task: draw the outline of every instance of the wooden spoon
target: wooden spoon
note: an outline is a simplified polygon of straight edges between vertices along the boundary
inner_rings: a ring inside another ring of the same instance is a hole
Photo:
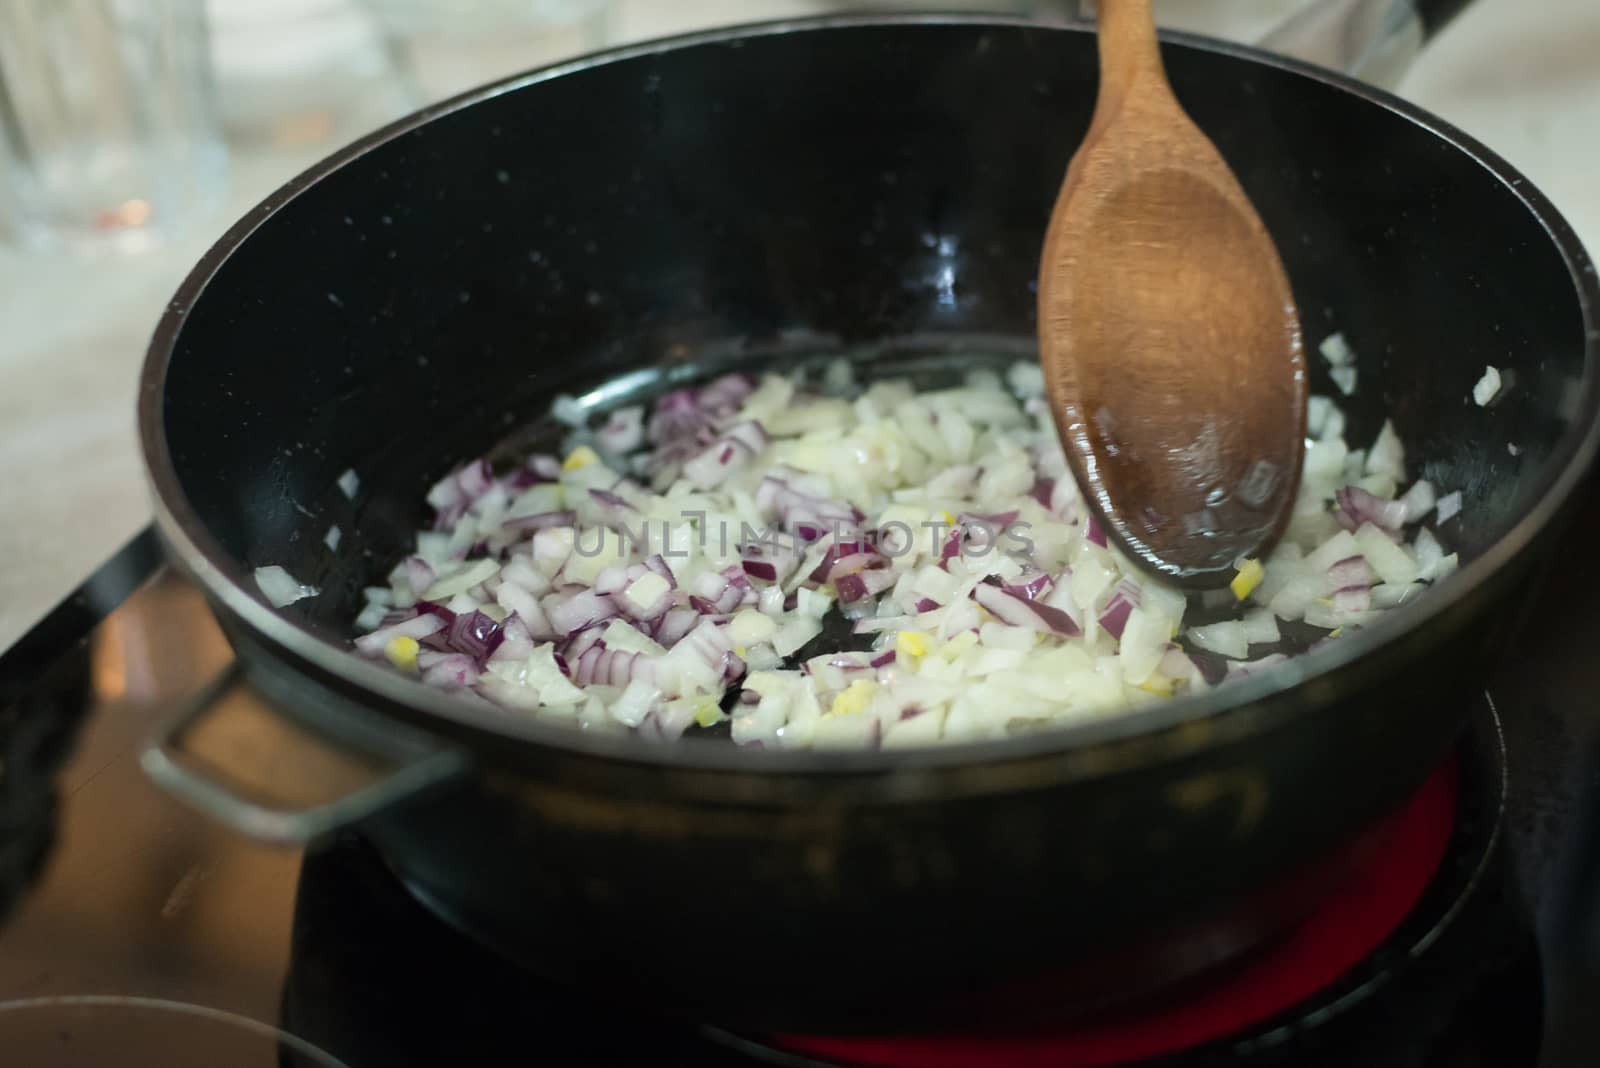
[[[1099,0],[1100,93],[1090,130],[1070,165],[1051,219],[1041,262],[1038,303],[1041,358],[1056,424],[1078,484],[1109,535],[1143,568],[1187,587],[1221,586],[1233,577],[1237,560],[1266,553],[1287,522],[1298,488],[1305,430],[1307,382],[1297,313],[1287,277],[1271,238],[1223,158],[1176,102],[1162,66],[1149,0]]]

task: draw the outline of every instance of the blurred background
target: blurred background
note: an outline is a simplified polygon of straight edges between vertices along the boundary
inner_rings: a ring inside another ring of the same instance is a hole
[[[988,10],[1059,22],[1081,15],[1077,0],[833,3],[822,0],[0,0],[0,516],[0,649],[7,645],[149,519],[133,426],[135,384],[145,342],[181,277],[216,236],[286,179],[360,135],[414,109],[500,77],[604,47],[720,25],[841,10]],[[1480,0],[1425,53],[1399,86],[1400,93],[1467,129],[1528,174],[1571,219],[1592,250],[1600,244],[1600,4],[1593,0],[1540,0],[1535,19],[1521,0]],[[1340,4],[1354,0],[1155,0],[1161,24],[1251,42],[1309,4]]]

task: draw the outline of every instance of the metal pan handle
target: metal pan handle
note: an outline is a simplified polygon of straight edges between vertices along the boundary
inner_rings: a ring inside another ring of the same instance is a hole
[[[252,677],[235,661],[205,692],[159,727],[140,755],[143,768],[160,786],[228,826],[260,841],[297,846],[404,802],[462,776],[470,764],[466,755],[423,733],[386,722],[380,729],[367,711],[341,705],[330,695],[318,695],[316,728],[307,727],[289,708],[307,699],[304,694],[276,693],[270,679]]]

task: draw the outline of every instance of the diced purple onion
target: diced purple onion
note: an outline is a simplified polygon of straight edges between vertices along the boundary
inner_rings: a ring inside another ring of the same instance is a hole
[[[1133,608],[1137,607],[1140,601],[1138,587],[1127,580],[1122,580],[1118,585],[1098,618],[1099,625],[1114,637],[1120,640],[1127,621]]]
[[[798,567],[800,562],[800,554],[762,542],[754,542],[741,547],[740,553],[743,570],[750,578],[779,585],[786,581]]]
[[[1092,514],[1087,518],[1085,535],[1087,542],[1103,548],[1107,547],[1107,539],[1096,518]]]
[[[1374,574],[1366,559],[1358,555],[1338,561],[1328,568],[1329,581],[1336,590],[1357,587],[1366,588],[1374,582]]]
[[[1046,573],[1040,572],[1026,578],[1025,582],[1006,584],[1002,584],[1002,588],[1013,595],[1031,601],[1041,599],[1050,589],[1052,585],[1052,578]]]
[[[736,610],[744,601],[746,592],[753,590],[741,569],[728,568],[720,572],[703,572],[695,577],[690,588],[690,604],[703,614],[726,615]]]
[[[572,679],[579,686],[597,685],[624,686],[637,678],[650,683],[655,683],[655,662],[645,654],[605,648],[603,643],[598,643],[582,653],[572,665]]]
[[[886,590],[894,585],[896,580],[893,574],[885,570],[871,570],[854,572],[840,576],[833,581],[838,598],[842,603],[851,604],[873,596]]]
[[[547,598],[543,605],[549,621],[559,634],[570,634],[617,615],[616,606],[607,598],[591,590],[583,590],[570,596],[557,594]]]
[[[1369,523],[1390,534],[1399,532],[1407,520],[1407,506],[1403,501],[1383,499],[1358,486],[1345,486],[1335,492],[1337,508],[1335,517],[1340,526],[1349,531],[1355,531],[1364,523]]]
[[[783,529],[807,542],[814,541],[831,531],[854,530],[864,518],[863,514],[850,505],[810,491],[812,481],[801,474],[784,468],[765,476],[757,489],[754,501],[764,517],[778,519]]]
[[[941,548],[938,567],[947,571],[949,561],[960,556],[961,552],[962,536],[960,529],[956,527],[949,532]]]
[[[681,476],[699,490],[707,491],[719,486],[734,473],[742,469],[770,443],[770,437],[758,422],[744,421],[731,426],[705,448],[682,464]]]
[[[470,613],[458,614],[448,629],[448,645],[455,651],[470,657],[481,666],[505,639],[501,624],[482,612],[476,610]]]
[[[501,625],[502,641],[490,656],[491,661],[523,660],[533,652],[535,647],[535,639],[519,615],[512,613]]]
[[[632,406],[613,411],[595,435],[596,443],[603,452],[616,456],[627,454],[644,443],[644,412],[642,407]]]
[[[622,591],[629,583],[629,567],[620,564],[609,566],[601,570],[595,577],[590,588],[596,593],[608,596]]]
[[[466,688],[476,683],[479,677],[479,670],[472,657],[460,653],[446,655],[423,669],[419,656],[419,668],[421,668],[421,681],[430,686],[449,690]]]
[[[604,628],[596,623],[574,634],[566,641],[561,651],[570,664],[595,647],[606,648],[602,636]]]
[[[589,492],[590,498],[604,509],[613,513],[630,512],[638,511],[626,499],[614,492],[603,489],[591,488]]]
[[[667,581],[670,589],[677,589],[676,579],[668,564],[660,554],[653,554],[644,560],[644,568],[658,575]]]
[[[419,556],[413,555],[406,558],[405,564],[407,581],[414,596],[419,597],[433,584],[436,576],[436,570]]]
[[[998,586],[981,583],[973,590],[972,598],[1004,623],[1074,638],[1081,633],[1076,623],[1065,612],[1011,593]]]
[[[701,408],[714,412],[732,411],[756,388],[756,381],[748,374],[736,372],[721,376],[701,388],[694,395],[695,401]]]
[[[876,554],[876,549],[868,540],[855,538],[842,538],[828,546],[819,562],[808,577],[808,581],[816,583],[826,582],[833,571],[835,565],[844,557],[864,556],[871,557]]]
[[[702,616],[692,608],[678,607],[670,610],[662,617],[654,632],[654,638],[659,644],[669,647],[673,646],[691,631],[697,624]]]

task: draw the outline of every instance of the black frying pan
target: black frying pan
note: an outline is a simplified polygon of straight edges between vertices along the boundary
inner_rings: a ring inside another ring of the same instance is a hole
[[[1468,563],[1453,580],[1393,617],[1253,679],[1125,716],[1002,742],[906,753],[746,752],[693,736],[675,747],[580,735],[443,697],[345,652],[361,589],[405,550],[429,481],[546,410],[553,395],[617,381],[648,394],[666,379],[845,348],[873,365],[1031,339],[1035,264],[1051,201],[1094,102],[1095,44],[1088,32],[964,18],[857,18],[723,32],[627,50],[508,82],[422,113],[360,143],[288,185],[229,232],[186,281],[154,338],[141,387],[140,428],[163,536],[211,597],[250,677],[228,680],[226,709],[253,702],[393,768],[364,789],[309,804],[324,772],[283,772],[248,795],[195,769],[201,732],[188,716],[147,762],[166,783],[255,835],[301,839],[353,820],[436,911],[535,968],[611,990],[622,1004],[788,1030],[861,1027],[948,1015],[961,998],[1004,990],[1003,980],[1056,976],[1054,1008],[1134,991],[1237,954],[1317,903],[1371,822],[1415,790],[1457,736],[1596,449],[1596,278],[1573,234],[1542,196],[1494,154],[1417,108],[1339,76],[1233,45],[1172,34],[1165,53],[1177,94],[1231,162],[1283,250],[1311,346],[1341,329],[1362,357],[1349,437],[1367,442],[1392,414],[1422,475],[1465,496],[1463,515],[1441,531]],[[281,564],[323,593],[280,612],[258,598],[251,570]],[[1487,364],[1514,382],[1492,410],[1467,399]],[[363,487],[348,501],[335,481],[353,466]],[[954,269],[954,300],[934,280]]]

